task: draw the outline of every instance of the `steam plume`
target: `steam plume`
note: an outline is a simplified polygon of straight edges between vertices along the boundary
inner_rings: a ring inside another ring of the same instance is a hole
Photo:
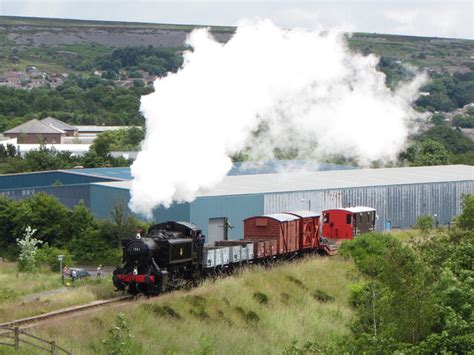
[[[320,158],[333,155],[340,155],[366,165],[373,161],[388,162],[394,160],[404,146],[409,130],[410,122],[417,116],[411,105],[425,79],[421,75],[393,92],[386,87],[384,75],[375,69],[379,59],[372,55],[364,56],[350,51],[342,33],[336,31],[322,32],[302,30],[284,30],[267,21],[240,26],[233,37],[224,45],[215,41],[206,29],[194,30],[186,41],[194,50],[185,52],[183,69],[155,82],[155,93],[142,97],[141,108],[146,118],[147,134],[142,149],[132,167],[133,180],[130,207],[136,212],[150,214],[153,207],[160,205],[168,206],[174,201],[192,201],[198,191],[211,188],[222,180],[232,165],[230,156],[246,148],[252,158],[272,158],[275,147],[296,151],[298,158]]]

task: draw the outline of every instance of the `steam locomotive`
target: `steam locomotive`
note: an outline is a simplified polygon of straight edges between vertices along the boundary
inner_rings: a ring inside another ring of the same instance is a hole
[[[376,217],[374,209],[369,207],[354,207],[356,208],[334,209],[323,211],[323,222],[321,231],[320,214],[310,211],[299,211],[264,215],[251,217],[244,220],[244,239],[217,241],[215,246],[204,246],[205,237],[199,227],[191,223],[171,221],[154,225],[150,228],[146,237],[137,236],[122,241],[123,255],[123,265],[113,272],[113,282],[117,290],[127,291],[131,294],[157,295],[162,292],[194,283],[206,275],[228,270],[245,264],[295,256],[311,252],[319,252],[329,255],[336,253],[342,239],[351,239],[361,233],[374,230]]]
[[[123,266],[113,271],[113,284],[119,290],[127,290],[131,294],[142,293],[155,296],[165,290],[177,287],[178,283],[191,282],[199,278],[201,270],[204,240],[204,236],[199,228],[191,223],[183,222],[167,222],[154,225],[149,230],[147,236],[143,238],[138,234],[135,238],[127,239],[122,241],[123,255]]]

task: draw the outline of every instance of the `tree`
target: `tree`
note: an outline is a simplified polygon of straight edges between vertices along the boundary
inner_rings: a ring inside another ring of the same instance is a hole
[[[42,241],[33,237],[37,229],[33,229],[29,226],[27,226],[24,233],[23,239],[17,239],[17,243],[20,249],[18,268],[19,272],[32,272],[36,270],[36,261],[37,245],[42,244]]]
[[[446,123],[444,114],[438,113],[434,113],[431,118],[431,122],[435,125],[441,125]]]
[[[407,151],[407,158],[410,162],[412,166],[422,166],[441,165],[448,164],[448,152],[444,146],[440,143],[434,140],[428,139],[418,142],[417,142],[410,147]]]
[[[427,232],[431,230],[433,226],[434,221],[432,216],[428,215],[423,215],[418,217],[416,223],[415,227],[420,230],[421,234],[426,237]]]
[[[474,197],[473,193],[468,195],[464,196],[462,205],[463,207],[463,212],[462,214],[458,216],[457,221],[459,225],[460,228],[471,230],[474,230]]]

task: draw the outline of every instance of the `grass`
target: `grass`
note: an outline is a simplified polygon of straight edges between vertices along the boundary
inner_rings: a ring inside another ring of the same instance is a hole
[[[98,280],[83,280],[79,281],[72,287],[65,289],[58,274],[48,272],[44,272],[32,274],[17,274],[15,263],[7,263],[1,262],[0,267],[0,322],[46,313],[55,310],[75,305],[84,304],[96,300],[110,298],[116,295],[110,279],[106,278]],[[62,289],[61,292],[56,293],[47,291]]]
[[[230,354],[269,354],[280,353],[294,340],[300,343],[311,340],[326,344],[338,342],[349,334],[349,324],[352,318],[352,311],[348,303],[349,289],[355,275],[352,262],[338,258],[312,257],[288,264],[277,265],[270,268],[253,267],[231,277],[205,281],[202,286],[187,292],[175,292],[132,305],[116,307],[78,318],[74,322],[50,324],[36,330],[35,334],[55,340],[59,344],[79,354],[105,353],[100,341],[107,337],[107,332],[114,324],[117,313],[121,311],[126,314],[138,350],[145,354],[174,354],[197,353]]]

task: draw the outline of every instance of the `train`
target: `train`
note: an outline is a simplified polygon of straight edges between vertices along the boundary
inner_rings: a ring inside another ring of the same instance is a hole
[[[143,294],[150,296],[189,285],[193,285],[204,277],[230,271],[248,264],[268,263],[278,259],[288,259],[308,253],[319,253],[333,256],[343,240],[351,239],[361,234],[375,230],[375,223],[377,218],[375,208],[359,206],[324,210],[321,214],[311,211],[297,211],[253,216],[243,220],[244,228],[243,240],[220,240],[211,245],[205,245],[205,237],[200,227],[188,222],[170,221],[153,225],[143,238],[140,233],[131,238],[122,240],[122,265],[113,271],[113,283],[118,291],[125,291],[132,295]]]

